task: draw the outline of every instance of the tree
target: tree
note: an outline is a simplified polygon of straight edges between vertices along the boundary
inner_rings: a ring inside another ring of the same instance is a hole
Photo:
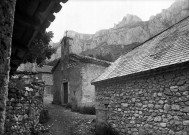
[[[33,62],[31,63],[35,62],[39,65],[43,65],[45,60],[46,60],[46,58],[50,59],[52,54],[56,52],[56,49],[52,48],[52,47],[49,43],[53,37],[53,32],[51,31],[43,33],[38,33],[38,34],[29,47],[29,53],[27,55],[25,59],[25,62]]]

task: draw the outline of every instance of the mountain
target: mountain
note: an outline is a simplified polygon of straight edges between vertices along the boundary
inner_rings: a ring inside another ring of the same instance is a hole
[[[167,9],[162,10],[162,12],[156,15],[151,17],[148,21],[143,21],[138,17],[135,15],[128,14],[124,17],[123,17],[122,21],[117,24],[112,28],[98,31],[94,34],[84,34],[73,31],[68,31],[68,36],[73,38],[71,49],[73,53],[79,54],[86,55],[94,57],[100,57],[106,59],[107,59],[108,56],[110,61],[114,61],[116,59],[121,55],[133,49],[138,46],[143,42],[153,36],[162,31],[189,15],[189,1],[187,0],[177,0]],[[110,57],[111,54],[111,59]]]

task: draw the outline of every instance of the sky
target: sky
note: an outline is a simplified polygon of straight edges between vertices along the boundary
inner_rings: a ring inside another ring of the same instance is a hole
[[[53,39],[51,40],[54,42],[59,42],[62,37],[64,36],[64,32],[67,30],[72,30],[81,33],[89,34],[93,34],[98,31],[102,29],[106,29],[111,28],[116,24],[120,22],[123,18],[125,16],[128,14],[138,15],[136,16],[140,17],[143,21],[145,21],[149,20],[150,16],[155,15],[158,13],[160,13],[162,9],[166,9],[176,0],[69,0],[66,4],[61,3],[62,7],[61,11],[56,14],[54,14],[56,18],[55,19],[51,24],[47,31],[53,31],[54,35]]]

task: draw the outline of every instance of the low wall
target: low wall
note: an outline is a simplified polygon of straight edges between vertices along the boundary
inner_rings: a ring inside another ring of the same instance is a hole
[[[112,83],[108,83],[101,85],[96,85],[97,116],[97,121],[102,122],[107,122],[122,135],[158,135],[189,135],[189,69],[179,69],[171,72],[166,72],[154,75],[145,76],[139,78],[135,78],[128,80],[123,81],[119,81]]]
[[[40,113],[43,108],[43,101],[44,87],[44,83],[37,82],[29,83],[31,84],[26,84],[22,83],[25,81],[21,80],[16,79],[18,80],[10,80],[9,87],[8,97],[7,104],[5,130],[6,128],[6,135],[21,135],[25,134],[30,135],[32,131],[39,122],[39,119]]]

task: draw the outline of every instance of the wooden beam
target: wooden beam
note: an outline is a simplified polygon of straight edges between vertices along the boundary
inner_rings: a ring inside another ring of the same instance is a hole
[[[46,22],[46,20],[50,14],[53,14],[51,12],[53,7],[54,7],[55,2],[56,4],[56,0],[53,0],[46,9],[46,11],[44,11],[43,16],[46,18],[43,18],[43,22],[37,26],[40,26],[36,29],[31,38],[27,45],[28,47],[32,42],[33,40],[40,30],[45,22]]]
[[[20,13],[16,12],[15,17],[15,22],[18,23],[19,23],[28,27],[31,27],[35,29],[38,29],[40,24],[42,24],[42,23],[39,18],[33,17],[31,18],[27,16],[25,16]]]
[[[12,61],[11,59],[11,64],[18,65],[16,66],[21,65],[19,64],[23,61],[17,59],[13,59]]]
[[[69,0],[59,0],[63,3],[65,3]]]
[[[55,20],[55,16],[52,14],[51,13],[48,17],[48,19],[51,23],[52,22]]]
[[[60,3],[56,3],[53,8],[53,12],[57,13],[61,10],[62,6],[61,7]]]

